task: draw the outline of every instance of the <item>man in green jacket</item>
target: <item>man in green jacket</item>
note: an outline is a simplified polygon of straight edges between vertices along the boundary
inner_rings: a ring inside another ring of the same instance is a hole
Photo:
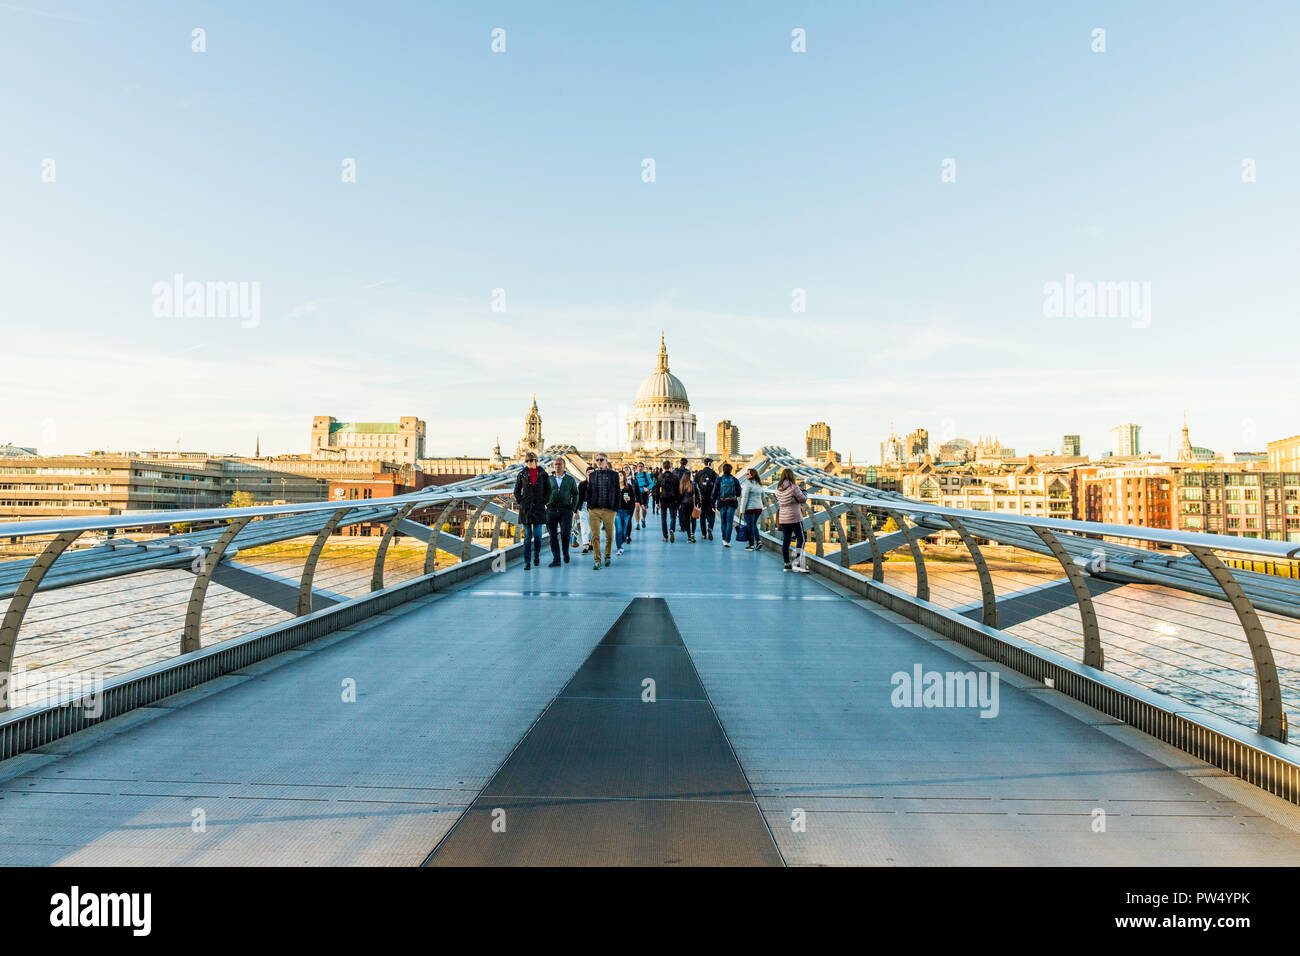
[[[554,475],[547,504],[546,520],[553,559],[549,567],[560,567],[562,554],[564,563],[569,563],[570,537],[574,512],[578,504],[578,485],[573,476],[566,473],[566,464],[563,457],[556,457],[554,464]]]

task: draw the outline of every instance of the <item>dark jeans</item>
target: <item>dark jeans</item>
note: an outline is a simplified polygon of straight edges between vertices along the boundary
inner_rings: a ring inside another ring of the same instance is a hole
[[[659,510],[661,518],[662,532],[664,537],[667,538],[672,527],[673,523],[676,518],[676,514],[674,506],[668,503],[663,503]]]
[[[694,503],[690,500],[681,502],[678,507],[679,530],[693,537],[694,531],[695,520],[692,516],[694,508]]]
[[[724,542],[730,542],[732,538],[733,525],[736,509],[735,505],[722,505],[719,509],[718,515],[721,526],[721,531]]]
[[[555,561],[568,562],[573,518],[573,512],[570,508],[548,510],[546,524],[549,534],[551,552]]]
[[[541,548],[544,525],[540,523],[523,525],[524,529],[523,541],[525,546],[525,564],[540,563]]]
[[[744,518],[749,537],[749,545],[757,550],[760,546],[760,542],[758,525],[758,521],[761,511],[748,511],[744,514]]]
[[[781,523],[782,541],[782,553],[785,566],[791,566],[790,543],[792,537],[797,537],[797,546],[802,552],[805,542],[805,537],[801,522]]]
[[[701,515],[699,521],[702,532],[707,529],[707,533],[711,534],[713,530],[716,512],[714,508],[710,505],[709,506],[701,505]]]

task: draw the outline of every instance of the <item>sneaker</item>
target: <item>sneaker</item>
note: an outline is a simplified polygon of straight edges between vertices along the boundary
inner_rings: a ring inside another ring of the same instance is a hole
[[[805,566],[798,566],[792,569],[798,573],[810,573],[808,568]]]
[[[605,558],[604,563],[605,566],[608,567],[611,565],[611,559],[609,558]]]
[[[601,564],[597,563],[593,566],[593,570],[597,570],[597,571],[601,569]]]
[[[669,536],[670,543],[671,542],[675,542],[675,531],[670,531]]]
[[[622,556],[623,554],[623,550],[624,549],[620,548],[615,551],[616,556]]]
[[[530,570],[531,568],[531,564],[526,563],[524,566],[524,570]]]
[[[666,535],[663,539],[664,542],[667,543],[669,542],[669,537],[667,536]]]
[[[724,547],[729,548],[731,547],[731,543],[728,541],[724,541],[723,544]]]
[[[784,572],[789,572],[793,570],[791,566],[792,565],[786,564],[783,569]]]
[[[558,560],[554,560],[549,563],[548,567],[557,567],[562,563]]]
[[[754,549],[752,545],[748,545],[742,550],[747,551],[753,551]]]

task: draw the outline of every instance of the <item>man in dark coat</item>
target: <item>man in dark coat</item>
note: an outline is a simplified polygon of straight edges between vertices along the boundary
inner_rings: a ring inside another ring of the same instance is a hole
[[[610,566],[614,532],[614,517],[621,499],[618,473],[611,468],[607,456],[598,452],[594,459],[594,466],[587,474],[586,500],[590,524],[595,569],[601,568],[601,528],[605,532],[604,553],[604,566]]]
[[[563,563],[569,563],[570,535],[574,511],[579,501],[578,483],[573,476],[566,473],[566,463],[564,457],[556,457],[550,495],[547,504],[547,515],[546,519],[553,559],[550,566],[555,567],[561,565],[561,552],[563,557]]]
[[[514,495],[520,523],[524,530],[525,560],[525,570],[530,570],[534,562],[540,565],[540,553],[543,531],[546,525],[547,504],[552,486],[550,477],[539,467],[536,453],[529,452],[525,459],[525,466],[518,475],[514,487]]]

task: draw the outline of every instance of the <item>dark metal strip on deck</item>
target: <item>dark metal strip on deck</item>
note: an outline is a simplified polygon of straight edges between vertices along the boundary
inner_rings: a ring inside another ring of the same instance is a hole
[[[425,861],[425,866],[512,865],[779,865],[783,864],[749,785],[703,687],[667,605],[661,597],[634,599],[557,697],[526,734],[461,818]],[[654,681],[655,701],[644,700],[647,677]]]

